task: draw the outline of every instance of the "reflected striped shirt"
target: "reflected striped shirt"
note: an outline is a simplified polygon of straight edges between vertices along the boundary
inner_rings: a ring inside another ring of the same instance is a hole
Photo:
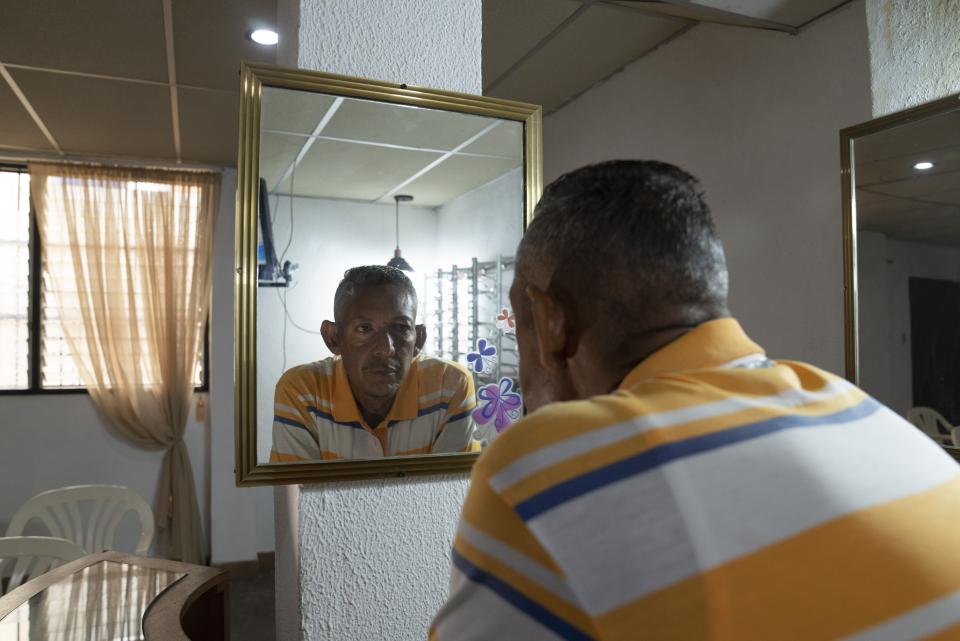
[[[960,468],[945,452],[903,419],[842,379],[800,362],[770,361],[731,318],[703,324],[641,362],[612,394],[544,407],[507,430],[477,461],[454,544],[450,597],[430,629],[433,641],[486,639],[567,640],[703,639],[736,641],[817,640],[960,639]]]
[[[413,361],[389,413],[379,425],[372,427],[366,424],[356,404],[342,360],[337,356],[289,369],[276,384],[271,462],[348,459],[464,451],[472,450],[475,425],[471,414],[476,405],[473,379],[467,370],[459,364],[430,357],[419,357]]]

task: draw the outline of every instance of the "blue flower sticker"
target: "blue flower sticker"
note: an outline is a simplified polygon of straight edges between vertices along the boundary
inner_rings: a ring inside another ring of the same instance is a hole
[[[471,352],[467,354],[468,367],[477,373],[487,373],[491,371],[495,368],[497,361],[497,348],[493,345],[488,344],[486,339],[478,339],[476,346],[476,352]]]

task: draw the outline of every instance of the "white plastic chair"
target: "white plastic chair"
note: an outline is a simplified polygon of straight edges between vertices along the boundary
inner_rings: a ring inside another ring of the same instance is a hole
[[[77,544],[87,553],[114,550],[114,538],[121,519],[129,512],[135,512],[139,518],[140,531],[135,553],[139,555],[147,555],[154,535],[154,518],[151,508],[139,494],[127,487],[115,485],[79,485],[55,489],[43,492],[30,499],[15,512],[6,532],[6,536],[16,536],[24,534],[27,523],[36,518],[44,525],[51,536],[67,539]]]
[[[939,444],[951,447],[955,446],[953,435],[953,426],[937,411],[928,407],[919,406],[908,409],[906,415],[907,419]]]
[[[62,564],[84,556],[86,552],[73,542],[62,538],[33,536],[0,537],[0,584],[5,585],[5,590],[0,590],[0,595],[8,592],[28,581]]]

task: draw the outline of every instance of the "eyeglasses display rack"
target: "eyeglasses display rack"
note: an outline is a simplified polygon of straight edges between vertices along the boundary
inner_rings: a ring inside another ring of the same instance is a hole
[[[502,309],[510,307],[508,292],[513,280],[515,257],[498,255],[495,260],[481,261],[474,257],[469,266],[452,265],[449,269],[439,269],[425,277],[423,314],[427,327],[427,343],[425,351],[438,357],[458,362],[469,368],[475,379],[477,387],[490,383],[496,383],[503,377],[518,379],[519,359],[515,335],[498,329],[496,320]],[[484,339],[486,347],[495,346],[496,354],[480,372],[475,369],[475,362],[468,361],[467,354],[476,352],[479,339]]]

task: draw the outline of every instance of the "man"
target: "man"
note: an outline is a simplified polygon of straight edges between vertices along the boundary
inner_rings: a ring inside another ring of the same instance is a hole
[[[521,359],[521,381],[530,414],[496,440],[477,462],[454,545],[450,599],[434,621],[431,637],[440,641],[483,639],[678,639],[771,640],[960,638],[960,476],[953,460],[916,429],[842,379],[802,363],[769,360],[726,312],[727,276],[721,245],[695,179],[673,166],[656,162],[614,161],[576,170],[548,186],[519,250],[517,273],[511,292]]]
[[[321,326],[322,338],[334,357],[293,368],[284,373],[276,387],[271,462],[368,458],[471,450],[474,427],[470,412],[475,408],[474,382],[466,369],[458,364],[420,355],[426,339],[425,326],[416,324],[417,296],[412,283],[401,270],[378,265],[350,268],[334,293],[334,322],[324,320]]]

